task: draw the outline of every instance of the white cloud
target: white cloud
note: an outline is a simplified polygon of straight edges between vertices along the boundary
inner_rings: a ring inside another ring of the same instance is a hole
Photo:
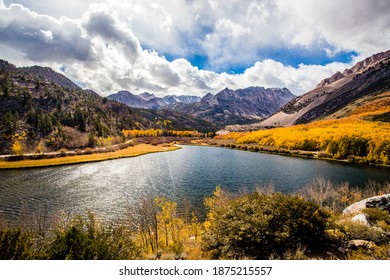
[[[27,8],[40,14],[50,15],[54,17],[59,18],[63,16],[74,19],[77,19],[81,17],[89,7],[92,3],[98,3],[109,2],[106,0],[65,0],[67,1],[49,0],[42,1],[32,0],[0,0],[0,4],[3,1],[7,6],[13,3],[16,4],[20,4]]]
[[[314,30],[323,38],[336,49],[341,50],[354,51],[365,57],[378,52],[390,49],[390,18],[390,2],[386,0],[357,0],[330,1],[314,0],[302,0],[298,1],[292,0],[278,0],[285,13],[290,13],[298,19],[296,29],[301,28],[300,24],[307,26]]]
[[[323,66],[301,64],[295,68],[267,58],[267,52],[274,49],[287,53],[295,48],[309,52],[320,49],[331,58],[343,51],[354,51],[364,56],[390,48],[389,28],[390,22],[388,0],[373,1],[365,0],[326,1],[312,0],[265,0],[243,1],[239,0],[215,1],[172,0],[160,1],[156,0],[112,1],[72,0],[61,2],[49,0],[44,5],[38,1],[13,1],[24,5],[9,5],[11,1],[0,0],[0,52],[5,59],[20,65],[40,64],[50,66],[57,70],[63,67],[66,75],[105,95],[124,89],[137,93],[148,91],[161,95],[168,94],[189,94],[202,95],[208,92],[215,93],[226,87],[239,88],[251,86],[286,87],[296,94],[300,94],[313,88],[321,80],[352,65],[334,62]],[[170,62],[158,53],[189,58],[193,55],[203,55],[208,58],[209,68],[222,70],[237,65],[252,65],[241,74],[235,75],[198,69],[185,58],[180,58]],[[62,15],[59,8],[63,9]]]
[[[72,59],[83,60],[91,59],[91,49],[88,41],[81,37],[81,31],[76,22],[65,18],[57,19],[47,16],[34,13],[20,5],[14,4],[9,7],[5,7],[1,8],[0,26],[0,31],[1,45],[5,47],[18,49],[24,55],[26,59],[38,61],[55,61],[59,59],[66,60]]]
[[[106,45],[108,49],[110,44],[114,44],[116,48],[118,48],[125,54],[125,58],[130,62],[134,63],[138,58],[142,50],[138,40],[129,29],[123,26],[120,26],[118,19],[113,15],[113,11],[110,10],[110,7],[104,4],[97,5],[92,5],[89,11],[83,15],[81,27],[82,26],[85,31],[86,36],[92,38],[99,37]]]
[[[49,30],[41,30],[42,35],[43,35],[46,40],[46,42],[54,40],[53,39],[53,35],[51,31]]]

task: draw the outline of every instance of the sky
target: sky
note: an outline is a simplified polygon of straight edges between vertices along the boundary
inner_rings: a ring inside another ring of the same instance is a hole
[[[18,66],[38,65],[51,67],[85,88],[91,89],[104,96],[123,90],[138,94],[146,91],[161,96],[170,94],[202,96],[210,92],[214,94],[227,87],[232,89],[245,88],[250,86],[285,87],[295,94],[300,95],[312,89],[323,79],[352,66],[356,62],[374,54],[390,49],[390,0],[242,0],[134,0],[130,1],[110,0],[68,0],[64,1],[0,0],[0,57]]]

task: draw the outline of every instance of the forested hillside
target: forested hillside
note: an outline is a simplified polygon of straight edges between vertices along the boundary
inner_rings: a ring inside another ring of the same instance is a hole
[[[21,145],[24,152],[33,152],[40,149],[53,150],[61,148],[76,148],[96,145],[100,138],[109,138],[113,145],[121,140],[123,129],[139,129],[160,128],[159,123],[169,119],[170,129],[183,130],[197,130],[203,132],[215,131],[214,127],[209,123],[178,113],[165,110],[151,110],[130,108],[120,103],[102,97],[90,90],[83,90],[62,75],[55,72],[49,68],[36,67],[24,68],[18,68],[2,59],[0,65],[0,153],[11,153],[14,144]]]

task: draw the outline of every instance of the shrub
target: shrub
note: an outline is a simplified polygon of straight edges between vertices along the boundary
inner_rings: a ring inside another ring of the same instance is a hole
[[[310,259],[308,258],[305,253],[306,249],[300,245],[298,245],[298,246],[296,249],[292,250],[287,250],[287,252],[283,254],[282,260],[306,260]]]
[[[203,240],[203,249],[211,251],[213,258],[226,258],[231,259],[246,258],[265,259],[276,255],[280,256],[297,248],[303,246],[311,250],[316,249],[325,238],[325,231],[328,215],[316,205],[301,198],[296,196],[284,195],[278,193],[270,194],[263,194],[256,193],[238,198],[216,209],[209,230],[204,233]]]
[[[368,227],[359,223],[358,223],[351,221],[340,221],[339,224],[341,232],[345,233],[347,239],[351,240],[355,239],[359,239],[363,240],[372,241],[378,244],[382,244],[383,243],[388,242],[388,238],[384,235],[382,230],[378,228],[372,227]]]
[[[139,250],[132,239],[130,234],[124,227],[104,226],[99,225],[90,212],[87,219],[78,216],[71,224],[63,230],[56,230],[54,239],[49,246],[48,250],[50,259],[66,259],[89,260],[94,260],[103,259],[107,260],[124,259],[134,259],[139,256]]]
[[[380,210],[376,208],[367,208],[362,211],[367,215],[370,222],[370,223],[375,224],[378,222],[383,221],[387,223],[388,224],[390,224],[390,216],[388,212],[383,210]]]
[[[348,183],[342,183],[338,185],[335,185],[330,181],[320,177],[316,177],[309,184],[298,190],[298,194],[304,197],[304,198],[317,204],[322,208],[327,208],[335,212],[340,212],[344,209],[349,205],[362,199],[362,191],[358,189],[350,187]],[[372,195],[366,195],[369,196],[374,196]]]
[[[8,229],[0,229],[0,260],[11,260],[30,259],[30,248],[32,245],[29,239],[27,234],[20,229],[22,228],[12,228]]]

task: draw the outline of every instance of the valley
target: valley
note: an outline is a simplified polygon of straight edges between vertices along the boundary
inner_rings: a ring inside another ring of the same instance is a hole
[[[39,66],[19,68],[2,59],[0,63],[0,151],[3,155],[0,159],[0,230],[3,240],[17,239],[19,243],[0,243],[7,248],[0,256],[9,259],[78,259],[85,258],[108,259],[270,259],[389,259],[389,215],[387,211],[365,208],[359,214],[370,220],[369,226],[353,223],[354,215],[342,215],[343,208],[364,198],[389,193],[390,140],[390,57],[389,51],[368,58],[322,81],[311,91],[296,97],[286,88],[251,87],[233,90],[226,88],[215,94],[209,93],[202,97],[179,95],[160,97],[146,92],[136,95],[124,90],[107,98],[78,86],[61,74]],[[73,251],[72,230],[79,236],[78,248],[87,248],[87,244],[95,244],[93,251]],[[92,229],[100,238],[90,238],[84,228]],[[306,231],[312,231],[313,239],[304,238]],[[237,245],[237,236],[248,243]],[[118,248],[113,239],[123,242]],[[107,246],[103,254],[99,246]],[[57,246],[62,242],[71,246]],[[265,221],[268,230],[262,230]]]

